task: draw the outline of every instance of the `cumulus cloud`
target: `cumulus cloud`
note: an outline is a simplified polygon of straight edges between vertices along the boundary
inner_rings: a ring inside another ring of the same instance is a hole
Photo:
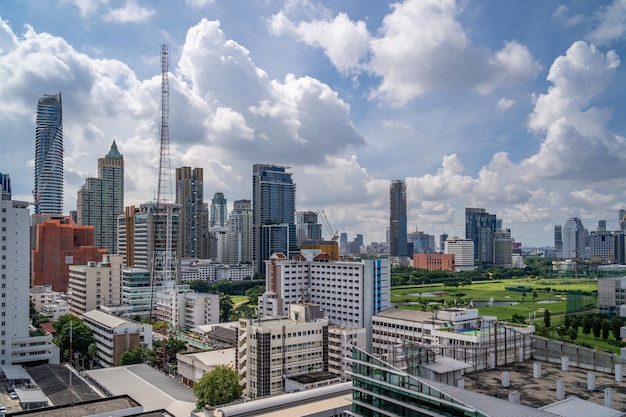
[[[142,22],[148,19],[155,14],[154,10],[138,6],[134,0],[128,0],[125,6],[123,7],[111,9],[104,17],[105,21],[120,23],[133,23]]]
[[[497,105],[498,110],[503,111],[507,110],[512,107],[515,103],[516,101],[512,99],[504,98],[499,99]]]
[[[626,31],[626,3],[622,0],[614,0],[610,5],[601,7],[595,17],[598,24],[591,32],[588,36],[589,40],[601,45],[609,43],[623,38]]]

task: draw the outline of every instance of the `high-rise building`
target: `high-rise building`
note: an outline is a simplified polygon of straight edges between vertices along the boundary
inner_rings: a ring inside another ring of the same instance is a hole
[[[52,351],[51,336],[29,337],[29,275],[30,261],[29,206],[27,202],[12,200],[10,181],[9,175],[0,174],[0,206],[1,216],[0,240],[2,244],[0,262],[0,277],[2,282],[0,312],[1,317],[0,324],[0,366],[37,361],[45,361],[52,358]]]
[[[213,197],[211,201],[210,216],[210,226],[212,227],[216,226],[225,227],[227,224],[227,200],[224,195],[224,194],[220,192],[216,192]]]
[[[86,265],[71,265],[69,268],[69,273],[68,296],[71,313],[78,316],[92,310],[99,310],[102,305],[111,305],[120,304],[121,300],[122,255],[104,255],[102,262],[98,263],[94,261],[90,262]]]
[[[458,271],[475,269],[474,254],[474,242],[469,239],[460,239],[455,237],[446,239],[445,253],[454,255],[455,269]]]
[[[586,237],[585,230],[581,220],[578,218],[574,217],[568,219],[564,225],[562,230],[563,240],[563,259],[580,259],[584,258]]]
[[[292,173],[287,172],[288,167],[264,164],[254,164],[253,172],[253,255],[255,271],[265,275],[265,265],[264,261],[269,259],[272,254],[279,252],[289,256],[290,252],[297,250],[297,246],[295,222],[295,201],[296,185],[292,179]]]
[[[311,211],[296,212],[296,228],[298,247],[301,247],[303,242],[308,241],[322,241],[322,225],[318,223],[318,213]]]
[[[208,240],[208,226],[203,195],[203,168],[193,168],[184,166],[176,169],[176,198],[175,202],[180,205],[179,223],[180,255],[184,257],[207,259],[209,255]]]
[[[466,231],[466,239],[471,239],[474,243],[474,256],[475,260],[481,263],[493,263],[493,244],[494,234],[497,229],[501,228],[501,222],[497,219],[495,214],[489,214],[484,208],[465,208],[466,217],[465,221]]]
[[[439,251],[442,253],[445,253],[445,241],[446,241],[448,237],[448,233],[444,233],[440,235],[440,247]]]
[[[228,264],[252,263],[252,205],[250,200],[236,200],[228,222]]]
[[[63,210],[63,130],[61,93],[54,95],[45,95],[38,100],[36,117],[35,158],[35,182],[33,191],[35,203],[35,214],[62,214]]]
[[[97,247],[107,249],[109,254],[117,254],[117,219],[124,211],[124,159],[118,150],[114,140],[110,149],[104,158],[98,158],[98,178],[87,178],[82,188],[78,191],[77,200],[77,225],[94,226],[94,243]]]
[[[407,249],[407,201],[406,184],[404,180],[393,180],[390,186],[390,227],[389,232],[390,256],[408,256]]]
[[[563,253],[563,243],[562,226],[560,225],[555,225],[554,228],[554,244],[557,258],[561,258]]]
[[[493,245],[493,262],[496,267],[513,267],[512,255],[513,241],[511,237],[510,229],[497,229],[494,234]]]

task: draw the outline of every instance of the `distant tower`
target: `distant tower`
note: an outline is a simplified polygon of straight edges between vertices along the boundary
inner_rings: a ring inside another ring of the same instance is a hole
[[[254,164],[253,169],[253,252],[255,272],[265,275],[265,260],[269,260],[270,256],[277,251],[289,256],[290,251],[297,249],[295,221],[295,198],[296,186],[293,182],[291,173],[287,172],[288,167],[265,164]]]
[[[219,192],[216,192],[213,197],[211,201],[210,218],[210,226],[213,227],[217,226],[224,227],[227,225],[227,201],[223,193]]]
[[[557,258],[561,258],[563,255],[563,239],[562,226],[560,225],[555,225],[554,228],[554,243],[556,255]]]
[[[446,233],[442,233],[440,236],[440,251],[441,253],[445,253],[445,241],[447,240],[448,236],[448,234]]]
[[[208,224],[204,207],[203,190],[203,168],[181,167],[176,169],[176,204],[181,205],[180,215],[179,230],[180,241],[179,250],[182,257],[188,257],[204,259],[208,259]]]
[[[236,200],[228,222],[228,264],[238,264],[243,262],[252,263],[252,205],[250,200]]]
[[[318,223],[318,213],[312,211],[296,212],[296,225],[298,246],[300,247],[304,241],[322,241],[322,225]]]
[[[87,178],[82,188],[78,191],[77,200],[77,225],[94,226],[94,243],[97,247],[107,249],[109,254],[117,254],[117,240],[116,233],[118,216],[124,214],[124,162],[123,157],[119,152],[114,140],[110,149],[104,158],[98,158],[98,178]]]
[[[466,216],[465,220],[466,232],[466,239],[471,239],[474,243],[475,260],[482,263],[493,263],[494,252],[493,247],[494,234],[502,223],[497,219],[495,214],[491,214],[482,208],[466,208],[465,211]]]
[[[35,186],[33,193],[35,208],[35,214],[62,214],[63,208],[63,130],[61,93],[54,95],[45,95],[38,100],[36,119],[35,158]]]
[[[406,184],[404,180],[395,180],[391,182],[390,189],[390,256],[408,256],[407,251],[407,201]]]
[[[586,236],[585,233],[585,229],[580,219],[575,217],[567,220],[562,230],[563,240],[563,259],[581,259],[584,257]]]

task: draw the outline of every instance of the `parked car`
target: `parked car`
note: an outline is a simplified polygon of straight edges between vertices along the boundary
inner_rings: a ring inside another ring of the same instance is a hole
[[[17,394],[15,392],[11,392],[10,394],[10,398],[14,400],[18,399],[19,398]]]

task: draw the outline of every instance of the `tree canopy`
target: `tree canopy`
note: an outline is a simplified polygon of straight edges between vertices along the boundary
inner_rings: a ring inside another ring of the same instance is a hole
[[[92,331],[80,318],[68,314],[60,317],[53,325],[56,331],[53,341],[59,347],[63,360],[70,360],[70,326],[72,335],[72,349],[73,353],[79,353],[85,356],[89,356],[89,345],[95,342]]]
[[[208,405],[214,406],[228,403],[240,397],[244,388],[239,383],[237,372],[227,365],[218,365],[214,370],[204,375],[195,385],[193,389],[194,393],[197,398],[196,408],[200,409]]]

